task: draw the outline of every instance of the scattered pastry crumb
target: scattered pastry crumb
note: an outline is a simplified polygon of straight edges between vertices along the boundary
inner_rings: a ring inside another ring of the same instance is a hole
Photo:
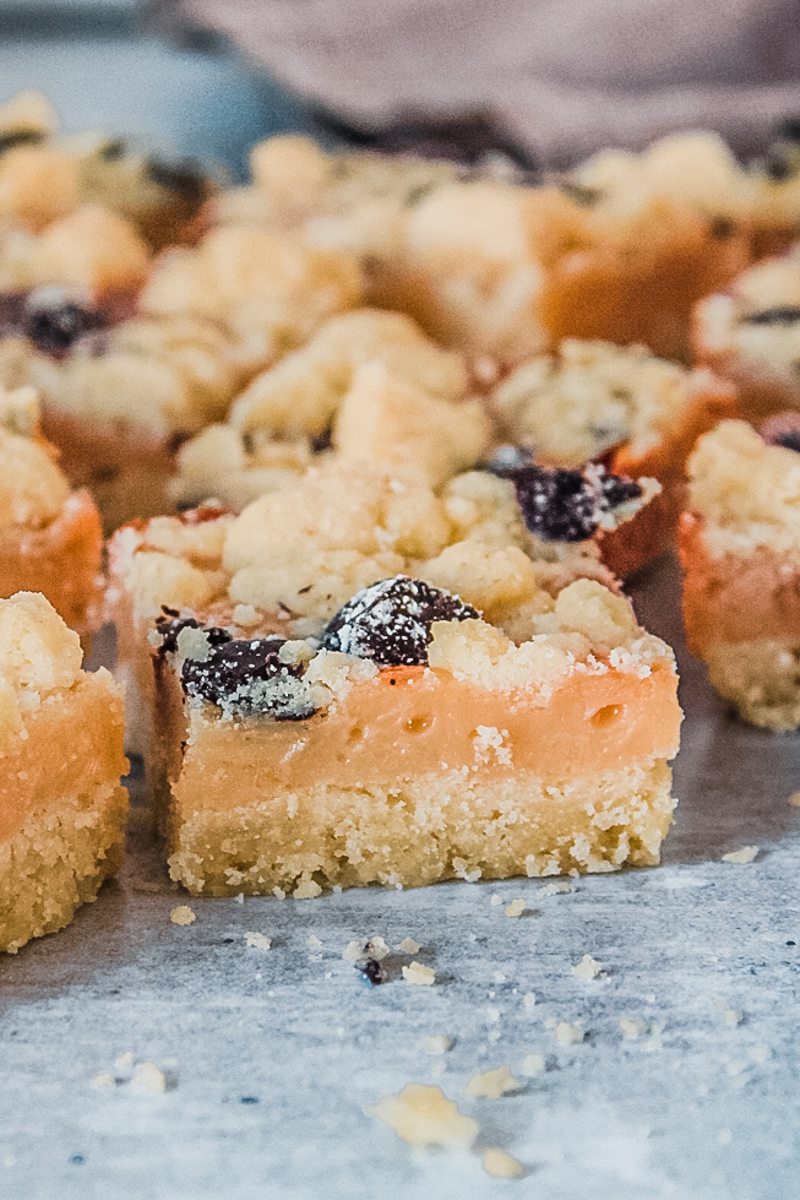
[[[312,879],[307,879],[299,883],[292,893],[293,898],[298,899],[311,899],[319,897],[322,893],[322,889],[320,885]]]
[[[105,1089],[110,1089],[116,1087],[116,1079],[110,1072],[99,1072],[89,1081],[89,1087],[96,1090]]]
[[[310,950],[318,950],[322,948],[323,943],[317,936],[312,933],[307,936],[307,944]]]
[[[472,1118],[460,1112],[457,1104],[448,1098],[440,1087],[409,1083],[396,1095],[385,1096],[374,1106],[366,1110],[368,1114],[388,1125],[398,1137],[412,1146],[441,1147],[449,1149],[468,1149],[474,1143],[479,1131],[478,1123]]]
[[[619,1027],[625,1037],[633,1039],[638,1038],[645,1033],[647,1026],[645,1021],[640,1018],[635,1018],[624,1016],[619,1019]]]
[[[361,959],[370,959],[380,962],[390,954],[390,948],[383,937],[379,935],[374,935],[366,940],[350,940],[341,956],[348,962],[355,963]]]
[[[746,865],[753,862],[756,858],[759,852],[759,847],[753,845],[749,845],[722,855],[721,861],[741,865]]]
[[[420,986],[430,986],[434,984],[435,980],[435,973],[432,969],[414,960],[411,964],[402,966],[402,975],[405,981],[409,984]]]
[[[488,1006],[485,1013],[487,1022],[491,1024],[495,1024],[499,1022],[501,1017],[500,1009],[495,1006]]]
[[[138,1092],[153,1094],[165,1093],[167,1089],[167,1078],[164,1072],[153,1061],[145,1061],[137,1064],[134,1068],[130,1083],[131,1089]]]
[[[247,947],[263,951],[267,951],[271,948],[272,942],[270,938],[259,932],[255,931],[249,931],[244,934],[245,943]]]
[[[400,952],[412,955],[417,954],[421,948],[421,944],[417,943],[413,938],[406,937],[397,945],[396,949]]]
[[[536,1003],[536,993],[529,991],[523,994],[522,1001],[524,1009],[532,1009]]]
[[[196,921],[196,915],[192,908],[187,905],[179,905],[172,909],[170,916],[170,921],[174,924],[180,926],[188,926],[192,924]]]
[[[595,979],[603,973],[603,964],[588,954],[584,954],[578,963],[571,967],[572,974],[583,981],[587,981]]]
[[[521,1177],[524,1171],[524,1167],[519,1161],[502,1149],[495,1147],[488,1147],[482,1155],[482,1165],[485,1172],[492,1177],[503,1179],[512,1179]]]
[[[757,1063],[763,1063],[771,1059],[772,1053],[769,1047],[763,1044],[759,1044],[751,1048],[750,1053],[750,1060]]]
[[[745,1060],[739,1059],[728,1061],[726,1068],[727,1074],[732,1077],[741,1076],[748,1068],[749,1064]]]
[[[558,1021],[554,1028],[554,1032],[556,1040],[559,1044],[564,1045],[577,1044],[583,1042],[585,1035],[585,1031],[578,1026],[564,1021]]]
[[[575,890],[572,884],[566,881],[555,881],[542,886],[537,892],[537,896],[549,897],[555,895],[572,893]]]
[[[498,907],[502,906],[503,902],[502,896],[494,892],[490,898],[490,905],[493,907]]]
[[[436,1056],[442,1055],[448,1052],[452,1047],[454,1043],[454,1039],[447,1035],[439,1034],[437,1035],[429,1035],[424,1038],[423,1043],[424,1049],[429,1055]]]
[[[526,907],[524,899],[516,898],[507,905],[505,909],[505,916],[511,918],[519,918],[524,912]]]
[[[788,798],[788,803],[792,806],[796,807],[800,807],[800,790],[791,794]]]
[[[520,1068],[522,1074],[528,1076],[536,1076],[545,1073],[547,1068],[545,1056],[538,1052],[533,1052],[526,1055],[521,1061]]]
[[[467,1083],[464,1090],[466,1095],[477,1098],[498,1099],[504,1095],[520,1090],[524,1086],[523,1082],[513,1076],[507,1065],[503,1065],[475,1074]]]
[[[121,1071],[129,1070],[132,1068],[134,1061],[134,1056],[131,1050],[120,1053],[114,1061],[114,1068]]]
[[[719,1130],[718,1141],[720,1145],[725,1146],[731,1145],[733,1140],[733,1132],[728,1128]]]

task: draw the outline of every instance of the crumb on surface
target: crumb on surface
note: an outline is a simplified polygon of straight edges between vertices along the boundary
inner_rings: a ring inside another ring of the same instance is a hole
[[[788,797],[788,803],[792,806],[796,807],[800,807],[800,791],[796,791]]]
[[[507,1065],[502,1065],[476,1074],[469,1079],[464,1090],[466,1095],[477,1098],[498,1099],[504,1095],[518,1091],[525,1086],[523,1082],[512,1075]]]
[[[303,879],[297,886],[292,893],[293,898],[298,899],[313,899],[319,897],[322,893],[322,888],[314,879]]]
[[[538,1052],[532,1052],[524,1056],[520,1065],[520,1069],[521,1073],[527,1076],[534,1076],[542,1074],[546,1072],[547,1068],[546,1060],[544,1055]]]
[[[502,1179],[512,1179],[521,1177],[524,1172],[523,1164],[507,1152],[497,1147],[488,1147],[483,1153],[481,1162],[484,1170],[489,1176]]]
[[[180,926],[188,926],[194,923],[197,919],[194,911],[189,905],[179,905],[172,909],[170,915],[170,921],[174,924]]]
[[[502,906],[503,900],[501,895],[497,893],[493,893],[490,898],[490,905],[493,907],[498,907]]]
[[[577,964],[573,965],[570,969],[572,974],[581,980],[586,981],[592,980],[603,974],[603,964],[588,954],[584,954]]]
[[[124,1071],[132,1068],[134,1061],[134,1056],[132,1051],[128,1050],[119,1054],[114,1061],[114,1065],[115,1069]]]
[[[646,1023],[643,1019],[624,1016],[619,1019],[619,1027],[625,1037],[633,1039],[638,1038],[644,1034],[647,1028]]]
[[[130,1083],[132,1090],[143,1093],[154,1094],[164,1094],[167,1090],[167,1078],[165,1074],[157,1064],[151,1061],[144,1061],[135,1065]]]
[[[111,1089],[115,1087],[117,1082],[114,1076],[108,1072],[99,1072],[93,1076],[89,1083],[89,1087],[95,1090],[107,1089]]]
[[[272,942],[270,938],[260,932],[254,931],[247,931],[244,935],[245,945],[249,948],[265,951],[271,948]]]
[[[537,895],[547,897],[555,895],[572,893],[575,890],[572,884],[566,881],[555,881],[546,884],[538,890]]]
[[[520,898],[516,898],[507,905],[505,909],[505,916],[511,918],[518,918],[524,913],[526,908],[525,901]]]
[[[746,845],[737,850],[726,853],[722,855],[721,861],[741,865],[746,865],[753,862],[756,858],[759,852],[759,847],[752,845]]]
[[[536,1003],[536,993],[529,991],[522,996],[522,1002],[525,1009],[532,1009]]]
[[[442,1055],[448,1052],[452,1047],[454,1043],[454,1039],[448,1035],[440,1034],[427,1035],[423,1040],[423,1046],[425,1050],[429,1055],[436,1056]]]
[[[402,974],[403,978],[408,984],[420,986],[433,986],[436,977],[433,969],[417,961],[413,961],[411,964],[402,966]]]
[[[479,1131],[478,1123],[472,1118],[460,1112],[457,1104],[448,1098],[440,1087],[409,1083],[396,1095],[388,1095],[366,1110],[368,1114],[388,1125],[396,1135],[411,1146],[426,1147],[441,1147],[449,1149],[468,1149],[474,1143]]]
[[[396,948],[400,952],[412,955],[417,954],[421,948],[421,944],[408,936],[403,938]]]
[[[565,1045],[578,1044],[584,1041],[585,1037],[585,1031],[575,1024],[570,1023],[562,1020],[557,1022],[554,1028],[554,1035],[558,1044]]]

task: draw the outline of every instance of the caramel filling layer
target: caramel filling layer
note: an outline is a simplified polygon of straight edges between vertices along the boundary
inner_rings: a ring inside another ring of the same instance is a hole
[[[754,547],[748,555],[726,554],[720,557],[713,557],[705,541],[705,521],[691,513],[683,513],[680,525],[680,552],[684,573],[683,607],[690,647],[696,652],[719,642],[736,643],[755,639],[792,638],[800,642],[800,571],[796,559],[771,552],[768,547]]]
[[[122,706],[106,679],[89,674],[70,691],[25,716],[25,736],[13,739],[0,753],[0,840],[9,838],[21,828],[28,814],[46,812],[49,806],[65,797],[83,795],[105,782],[116,781],[128,770],[122,750]]]
[[[658,665],[645,679],[610,668],[600,675],[573,674],[547,698],[533,691],[515,697],[466,684],[444,672],[412,667],[381,671],[375,679],[353,686],[343,700],[326,711],[299,722],[207,720],[208,710],[192,717],[188,744],[182,759],[177,749],[184,731],[176,728],[176,698],[173,690],[171,744],[172,780],[181,775],[174,795],[189,810],[239,807],[280,792],[297,790],[323,783],[336,787],[356,788],[401,781],[424,774],[458,770],[494,779],[526,770],[554,783],[639,762],[671,758],[677,750],[681,714],[677,699],[677,678],[670,668]]]

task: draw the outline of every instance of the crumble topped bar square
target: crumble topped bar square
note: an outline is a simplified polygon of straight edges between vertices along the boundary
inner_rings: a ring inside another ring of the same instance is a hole
[[[793,729],[800,725],[800,450],[800,418],[795,412],[771,418],[759,433],[744,421],[725,421],[701,438],[689,462],[688,507],[680,519],[680,550],[684,576],[683,609],[690,649],[707,664],[711,683],[749,722],[775,729]]]
[[[103,881],[115,872],[120,863],[128,796],[119,781],[127,766],[123,753],[123,709],[121,696],[106,669],[88,674],[81,669],[82,653],[77,635],[68,629],[42,595],[22,592],[0,603],[0,950],[14,953],[33,937],[59,930],[70,921],[79,905],[94,899]]]
[[[676,751],[680,718],[672,652],[641,629],[589,540],[557,543],[539,539],[527,529],[512,481],[477,471],[456,477],[437,495],[429,487],[334,463],[310,470],[291,489],[262,496],[237,516],[209,509],[126,527],[111,540],[111,602],[124,670],[135,680],[151,782],[158,793],[172,876],[197,894],[285,891],[304,896],[328,887],[379,883],[410,886],[447,878],[602,870],[655,862],[673,810],[668,762]]]

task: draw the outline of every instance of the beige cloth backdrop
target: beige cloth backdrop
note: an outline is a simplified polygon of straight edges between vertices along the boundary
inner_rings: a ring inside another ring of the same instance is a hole
[[[785,116],[800,115],[800,0],[153,0],[153,8],[166,20],[203,26],[231,36],[242,50],[301,95],[367,129],[415,115],[437,116],[481,107],[496,113],[510,133],[546,162],[564,161],[608,143],[637,146],[666,129],[709,126],[732,138],[745,151],[758,147],[769,127]]]

